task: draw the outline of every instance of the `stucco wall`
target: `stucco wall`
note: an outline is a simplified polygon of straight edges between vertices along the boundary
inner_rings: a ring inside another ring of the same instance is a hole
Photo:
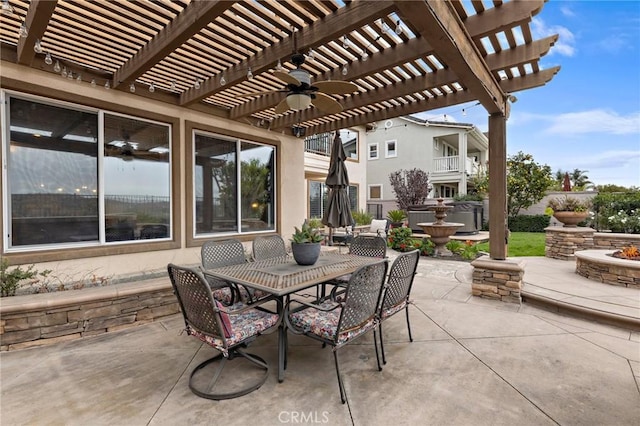
[[[249,141],[253,137],[272,140],[280,143],[280,161],[277,166],[280,170],[276,196],[281,198],[279,216],[280,231],[285,238],[289,238],[294,226],[302,222],[306,216],[305,201],[304,164],[304,147],[300,139],[231,121],[202,112],[174,106],[167,103],[145,98],[143,94],[131,94],[127,91],[107,90],[100,84],[94,88],[87,82],[78,83],[52,74],[21,66],[8,62],[3,62],[0,68],[2,88],[6,88],[3,82],[9,79],[24,81],[29,91],[45,93],[51,90],[55,90],[97,99],[114,104],[179,118],[180,122],[180,144],[181,158],[185,158],[185,142],[184,125],[187,120],[244,134]],[[186,248],[187,228],[184,220],[176,226],[181,228],[182,241],[179,249],[120,255],[105,256],[40,263],[35,263],[37,270],[53,269],[53,276],[73,278],[83,276],[92,276],[109,278],[124,275],[146,274],[166,270],[167,263],[190,264],[199,262],[200,247]],[[186,192],[185,187],[190,180],[186,175],[186,167],[184,163],[180,165],[180,182],[182,198],[174,201],[179,203],[183,220],[186,216]]]

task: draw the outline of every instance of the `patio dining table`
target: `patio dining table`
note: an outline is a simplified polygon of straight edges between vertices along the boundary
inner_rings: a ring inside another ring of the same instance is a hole
[[[285,315],[285,299],[292,294],[323,283],[337,277],[352,273],[361,267],[379,261],[377,258],[366,257],[347,254],[329,253],[322,253],[315,265],[298,265],[292,256],[284,256],[259,261],[204,270],[204,274],[217,278],[267,292],[277,297],[280,301],[278,305],[279,315]],[[287,347],[286,325],[282,320],[278,333],[278,381],[283,382]]]

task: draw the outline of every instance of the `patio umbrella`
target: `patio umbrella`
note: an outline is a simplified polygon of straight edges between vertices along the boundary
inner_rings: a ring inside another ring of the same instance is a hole
[[[571,185],[570,178],[568,172],[566,172],[564,176],[563,182],[563,186],[562,190],[565,191],[571,191]]]
[[[333,228],[344,227],[352,225],[353,221],[350,208],[350,202],[348,192],[349,180],[345,162],[346,155],[338,132],[337,131],[331,149],[330,164],[327,177],[325,182],[330,191],[328,197],[327,207],[322,219],[322,223],[330,228],[329,243],[332,244]]]

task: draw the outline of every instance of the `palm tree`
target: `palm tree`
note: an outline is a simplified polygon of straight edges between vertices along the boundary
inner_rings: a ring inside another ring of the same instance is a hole
[[[589,187],[593,187],[593,182],[591,182],[586,174],[589,170],[581,170],[576,168],[570,174],[571,181],[573,186],[576,190],[584,190]]]

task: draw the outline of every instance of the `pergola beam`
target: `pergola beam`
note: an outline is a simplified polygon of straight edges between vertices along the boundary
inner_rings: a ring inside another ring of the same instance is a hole
[[[246,79],[247,69],[251,68],[254,74],[262,73],[275,66],[279,59],[289,57],[295,51],[294,43],[298,51],[315,47],[336,39],[341,35],[346,34],[394,10],[394,4],[390,1],[358,1],[346,5],[331,15],[297,32],[294,37],[289,37],[259,52],[245,61],[225,70],[225,85],[220,85],[215,76],[207,78],[201,85],[200,89],[191,88],[181,94],[179,104],[184,106],[201,100],[224,89],[235,85]]]
[[[363,125],[383,120],[430,110],[448,107],[476,100],[476,98],[472,92],[467,90],[430,99],[420,102],[407,103],[400,106],[382,109],[368,113],[358,115],[328,123],[306,127],[306,135],[318,134],[340,129]],[[531,74],[514,78],[510,80],[504,80],[499,83],[502,89],[506,92],[510,93],[529,89],[543,85],[552,79],[555,74],[559,71],[560,67],[554,67],[535,74]],[[287,132],[291,134],[290,128]]]
[[[29,31],[26,38],[19,38],[17,49],[17,62],[22,65],[30,65],[36,54],[34,47],[36,40],[41,39],[44,35],[51,17],[57,4],[57,0],[33,0],[30,4],[25,20],[25,24]]]
[[[424,0],[420,1],[397,1],[396,5],[404,17],[411,17],[411,21],[416,27],[422,36],[434,46],[438,46],[437,55],[449,67],[454,70],[462,82],[474,95],[490,114],[506,114],[506,96],[491,73],[466,29],[450,3],[437,0]]]
[[[345,111],[384,101],[390,99],[401,97],[455,82],[458,76],[450,70],[440,70],[423,76],[417,77],[366,93],[359,93],[343,100],[342,104]],[[526,63],[538,59],[548,51],[551,45],[557,40],[557,36],[552,36],[527,45],[522,45],[508,51],[488,55],[485,59],[492,72]],[[271,129],[276,130],[322,117],[326,115],[316,108],[310,108],[295,114],[289,114],[276,118],[271,124]],[[278,99],[278,94],[273,96]],[[508,90],[511,92],[516,90]]]
[[[115,88],[122,83],[131,82],[142,75],[186,42],[194,35],[233,5],[234,1],[208,0],[197,0],[190,3],[184,10],[141,49],[117,70],[114,74],[112,85]]]

